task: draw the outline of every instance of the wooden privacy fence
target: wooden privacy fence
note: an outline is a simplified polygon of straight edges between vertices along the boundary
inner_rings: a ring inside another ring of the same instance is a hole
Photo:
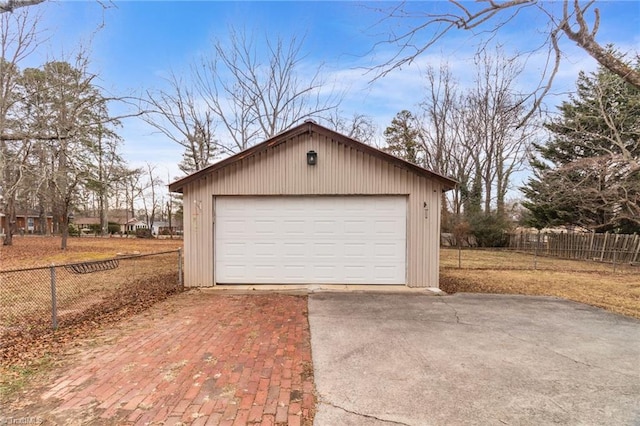
[[[628,263],[635,264],[640,262],[640,235],[617,234],[575,233],[523,233],[509,234],[509,248],[512,249],[532,252],[536,250],[538,254],[573,259],[618,263]]]

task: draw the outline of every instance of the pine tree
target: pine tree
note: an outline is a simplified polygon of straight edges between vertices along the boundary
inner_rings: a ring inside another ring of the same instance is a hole
[[[640,231],[640,90],[623,81],[620,77],[601,67],[597,72],[589,74],[581,72],[578,79],[576,93],[559,107],[560,115],[546,124],[546,128],[551,132],[552,138],[546,145],[534,144],[537,156],[531,160],[535,176],[530,178],[522,190],[528,201],[522,204],[530,211],[530,224],[539,228],[557,225],[576,225],[600,232],[610,231],[628,233]]]
[[[421,147],[418,139],[420,135],[420,128],[415,118],[411,112],[407,110],[401,110],[393,119],[390,126],[385,129],[384,134],[387,144],[386,151],[398,157],[415,164],[423,165],[423,156],[421,153]]]

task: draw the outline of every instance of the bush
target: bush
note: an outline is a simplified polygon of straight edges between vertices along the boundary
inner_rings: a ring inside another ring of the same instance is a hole
[[[120,231],[121,229],[119,224],[111,222],[109,222],[108,225],[108,233],[111,234],[115,234],[120,233]]]
[[[69,236],[75,236],[73,237],[80,236],[80,231],[78,227],[71,223],[69,224],[68,225],[68,232]]]
[[[139,238],[152,238],[151,230],[149,229],[137,229],[136,232],[136,237]]]
[[[505,247],[508,243],[508,232],[511,228],[511,223],[504,218],[500,217],[493,213],[488,214],[477,214],[470,218],[469,221],[471,228],[471,232],[475,237],[479,247]]]

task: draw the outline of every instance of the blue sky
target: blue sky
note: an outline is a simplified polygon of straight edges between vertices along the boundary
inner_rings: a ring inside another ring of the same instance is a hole
[[[281,2],[153,1],[117,1],[105,11],[97,1],[56,1],[37,6],[43,13],[49,39],[35,60],[71,54],[80,44],[91,45],[93,71],[99,73],[101,85],[114,94],[137,94],[164,87],[163,77],[170,71],[183,72],[194,59],[210,50],[215,38],[224,40],[230,26],[261,34],[305,37],[303,52],[307,54],[305,61],[310,70],[323,63],[325,79],[337,85],[345,94],[341,109],[347,117],[359,112],[373,117],[381,133],[400,109],[414,109],[424,95],[421,73],[427,64],[437,65],[446,60],[464,87],[472,75],[471,61],[477,42],[472,33],[452,33],[423,55],[417,63],[369,84],[372,74],[365,74],[366,68],[378,64],[393,51],[391,46],[382,44],[372,51],[376,42],[384,39],[390,30],[399,30],[413,21],[379,22],[382,16],[376,9],[389,7],[394,3],[339,1],[317,2],[295,1]],[[162,175],[178,176],[177,164],[183,148],[161,136],[139,119],[126,119],[120,132],[125,141],[123,154],[135,166],[148,161],[158,165]],[[638,52],[640,44],[640,1],[598,2],[602,17],[598,40],[602,43],[613,43],[624,52]],[[499,40],[509,52],[530,50],[540,42],[546,23],[540,14],[526,12],[501,30]],[[564,39],[562,45],[566,55],[556,86],[557,93],[572,89],[579,70],[595,70],[595,61]],[[536,80],[542,66],[542,56],[531,57],[521,84],[524,89]],[[409,2],[409,7],[418,11],[443,10],[444,1]],[[560,2],[548,3],[549,7],[560,7]],[[549,98],[552,104],[560,98]],[[103,21],[103,29],[95,31]]]

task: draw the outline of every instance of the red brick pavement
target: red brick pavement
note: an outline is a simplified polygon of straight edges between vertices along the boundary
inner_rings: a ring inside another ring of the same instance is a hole
[[[294,425],[311,423],[315,403],[306,297],[279,295],[222,295],[218,293],[190,292],[173,298],[169,301],[153,308],[152,315],[137,315],[114,344],[101,346],[84,351],[81,358],[48,387],[41,397],[41,403],[56,408],[43,416],[55,422],[65,422],[80,415],[90,422],[116,424],[269,425],[285,424]]]

